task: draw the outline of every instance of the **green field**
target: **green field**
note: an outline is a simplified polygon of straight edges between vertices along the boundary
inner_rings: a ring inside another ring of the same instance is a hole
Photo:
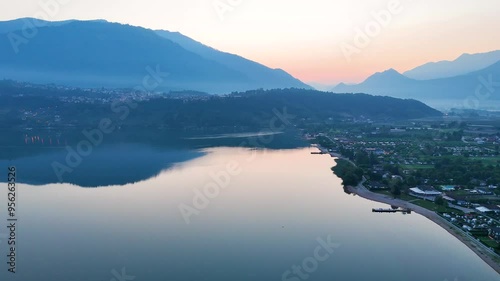
[[[469,191],[463,190],[457,190],[455,191],[451,191],[447,192],[448,195],[465,196],[471,196],[471,193]]]
[[[371,190],[372,192],[389,196],[390,197],[394,197],[390,190]],[[406,194],[402,194],[396,198],[406,201],[416,200],[414,199],[417,199],[413,197]]]
[[[471,157],[468,159],[475,161],[480,161],[486,165],[495,165],[499,163],[500,159],[500,157]]]
[[[497,242],[486,236],[480,236],[482,237],[478,237],[481,242],[487,246],[495,249],[500,245]]]
[[[425,200],[419,200],[411,202],[412,203],[419,206],[423,207],[432,211],[443,213],[453,213],[451,212],[458,213],[462,213],[462,211],[455,209],[443,206],[437,205],[433,202]]]

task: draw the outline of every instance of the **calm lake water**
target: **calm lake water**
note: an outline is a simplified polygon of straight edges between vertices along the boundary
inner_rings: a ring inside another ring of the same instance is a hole
[[[340,181],[329,169],[335,164],[331,157],[309,154],[314,148],[301,148],[286,150],[255,150],[240,148],[211,148],[199,150],[167,150],[137,145],[102,147],[90,162],[81,166],[87,179],[78,178],[78,167],[72,180],[91,187],[101,180],[106,187],[86,188],[71,184],[43,184],[51,181],[51,176],[41,174],[53,172],[46,169],[39,172],[34,163],[46,163],[47,153],[0,163],[1,168],[12,163],[18,166],[18,182],[27,181],[18,185],[18,256],[17,275],[7,273],[5,240],[0,243],[0,280],[41,281],[103,280],[108,281],[191,280],[231,281],[246,280],[326,280],[345,281],[360,280],[401,281],[500,281],[499,275],[472,252],[444,230],[419,215],[373,214],[370,209],[387,206],[345,194]],[[6,189],[2,187],[0,204],[2,225],[6,223]],[[209,196],[200,198],[206,188]],[[2,226],[0,234],[6,232]]]

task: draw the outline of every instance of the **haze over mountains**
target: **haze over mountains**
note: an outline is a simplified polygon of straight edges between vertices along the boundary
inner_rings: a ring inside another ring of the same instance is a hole
[[[377,95],[385,95],[400,98],[411,98],[434,104],[438,101],[464,100],[473,97],[479,101],[488,100],[500,100],[500,95],[494,95],[495,91],[500,85],[500,51],[490,52],[491,53],[472,55],[464,55],[452,62],[431,63],[402,74],[393,69],[374,74],[361,83],[353,85],[349,85],[342,83],[333,88],[333,91],[339,93],[365,93]],[[408,72],[413,77],[429,77],[433,79],[419,80],[407,76]],[[441,77],[464,72],[466,73],[450,77]],[[484,68],[477,70],[477,68],[486,65]]]
[[[41,83],[53,83],[71,86],[88,87],[142,87],[144,78],[149,75],[160,79],[161,83],[157,87],[154,79],[150,84],[155,85],[154,90],[195,90],[217,94],[262,88],[266,89],[279,88],[311,88],[281,69],[272,69],[238,56],[218,51],[180,34],[166,31],[155,31],[143,28],[102,21],[79,21],[49,22],[37,21],[42,27],[38,28],[35,36],[19,46],[19,53],[15,52],[10,41],[9,32],[22,36],[21,29],[26,22],[33,19],[21,19],[0,23],[0,46],[0,78]]]
[[[462,54],[460,57],[453,61],[449,61],[431,62],[402,73],[407,77],[418,80],[426,80],[452,77],[466,74],[483,69],[494,64],[500,60],[500,50],[490,52],[475,54]]]
[[[312,89],[309,86],[280,69],[272,69],[237,55],[222,52],[196,41],[180,33],[161,30],[155,30],[109,22],[103,20],[85,21],[72,20],[56,22],[48,22],[31,19],[20,19],[0,23],[0,79],[10,79],[42,84],[51,83],[70,86],[85,87],[128,88],[144,88],[144,81],[148,79],[149,91],[169,91],[190,90],[218,94],[259,89],[295,88]],[[425,64],[402,74],[393,69],[372,75],[363,82],[355,85],[338,84],[332,91],[338,93],[362,93],[420,100],[432,105],[438,100],[463,100],[476,94],[478,87],[482,92],[481,97],[490,100],[500,100],[499,95],[492,95],[500,79],[500,50],[479,54],[465,54],[453,61],[444,61]],[[24,38],[22,30],[28,21],[38,26],[32,36]],[[9,34],[14,34],[23,40],[17,47],[19,52],[14,49]]]

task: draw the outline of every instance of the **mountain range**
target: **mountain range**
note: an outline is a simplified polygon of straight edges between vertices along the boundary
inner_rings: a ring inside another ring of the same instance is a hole
[[[53,22],[25,18],[16,20],[0,22],[0,79],[10,79],[41,84],[50,83],[77,87],[140,88],[155,91],[182,91],[187,90],[218,94],[259,89],[293,88],[312,89],[308,85],[295,78],[283,70],[270,68],[237,55],[220,51],[205,45],[180,33],[163,30],[155,30],[109,22],[104,20],[82,21],[72,20]],[[453,61],[434,62],[425,64],[402,74],[393,69],[374,74],[361,83],[353,85],[340,84],[331,90],[338,93],[363,93],[415,99],[430,103],[435,100],[463,100],[475,95],[478,88],[482,89],[481,98],[500,100],[496,95],[491,95],[494,91],[500,76],[500,50],[479,54],[465,54]],[[22,30],[29,24],[36,26],[34,30]]]
[[[485,53],[471,54],[464,54],[455,60],[453,61],[430,62],[403,73],[406,77],[418,80],[426,80],[452,77],[462,75],[476,71],[478,71],[492,65],[500,60],[500,50]]]
[[[332,89],[333,92],[342,93],[364,93],[389,96],[400,98],[411,98],[423,101],[431,104],[438,100],[465,100],[472,97],[479,101],[486,100],[500,100],[500,96],[493,94],[500,84],[500,61],[495,58],[500,52],[496,51],[485,54],[469,55],[462,56],[455,61],[424,65],[413,70],[402,74],[393,69],[382,72],[376,73],[368,78],[360,84],[349,85],[342,83]],[[409,72],[412,77],[425,74],[432,79],[418,80],[407,76]],[[448,73],[461,73],[466,71],[467,73],[449,77],[440,77]],[[478,70],[475,69],[486,64],[486,67]],[[448,68],[447,72],[443,71]]]
[[[47,22],[31,19],[20,19],[15,21],[0,22],[0,65],[0,78],[41,83],[51,83],[82,87],[116,87],[127,88],[144,87],[143,81],[149,76],[160,79],[149,79],[148,86],[156,90],[193,90],[217,94],[256,89],[289,88],[312,88],[280,69],[272,69],[239,56],[218,51],[179,33],[160,30],[156,31],[139,27],[107,22],[102,20],[92,21],[80,21],[72,20],[60,22]],[[23,37],[22,29],[26,22],[35,22],[38,27],[33,38]],[[17,54],[11,42],[13,38],[21,38]]]

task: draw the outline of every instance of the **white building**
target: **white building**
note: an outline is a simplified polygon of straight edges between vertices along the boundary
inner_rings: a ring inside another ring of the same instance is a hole
[[[413,195],[421,196],[425,196],[434,197],[442,195],[442,193],[438,191],[434,190],[423,190],[417,187],[413,188],[410,188],[410,193]]]

